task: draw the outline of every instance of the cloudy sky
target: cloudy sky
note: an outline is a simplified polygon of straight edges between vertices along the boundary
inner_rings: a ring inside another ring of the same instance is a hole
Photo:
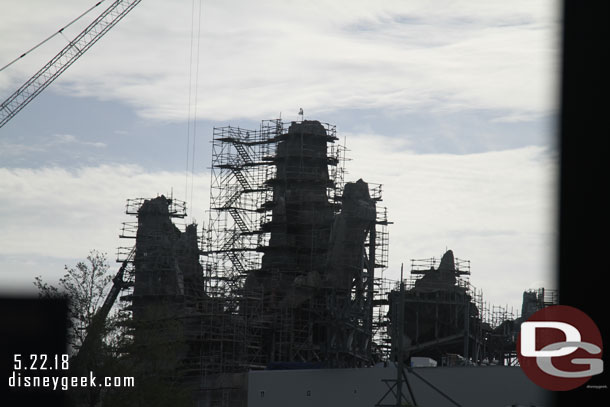
[[[471,283],[484,291],[485,301],[520,309],[522,292],[527,288],[555,287],[556,191],[557,162],[556,129],[561,24],[559,2],[547,1],[276,1],[181,1],[145,0],[0,131],[0,288],[4,293],[30,291],[36,274],[55,282],[63,270],[96,249],[115,256],[121,222],[131,220],[124,212],[126,199],[171,193],[189,202],[189,215],[200,223],[205,220],[209,191],[210,142],[213,127],[228,125],[257,129],[261,119],[297,120],[300,107],[307,118],[337,124],[338,134],[348,147],[347,179],[382,183],[390,218],[390,263],[384,277],[397,277],[402,261],[407,266],[412,258],[440,257],[447,247],[458,257],[471,260]],[[78,16],[96,1],[64,0],[49,8],[46,1],[7,1],[0,16],[0,66],[6,64]],[[0,73],[0,97],[3,101],[111,3],[107,0],[89,15]]]

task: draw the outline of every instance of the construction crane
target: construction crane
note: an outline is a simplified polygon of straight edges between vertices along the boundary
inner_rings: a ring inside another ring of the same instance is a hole
[[[116,0],[52,59],[10,96],[0,105],[0,127],[2,127],[71,65],[119,21],[137,5],[142,0]],[[94,7],[102,3],[100,0]]]
[[[93,317],[86,331],[86,335],[78,351],[73,358],[71,364],[77,368],[82,370],[89,368],[101,344],[107,317],[110,312],[120,293],[124,288],[128,287],[130,283],[124,279],[125,272],[129,264],[133,259],[135,255],[135,245],[124,261],[113,279],[113,284],[105,299],[104,303],[97,311]]]

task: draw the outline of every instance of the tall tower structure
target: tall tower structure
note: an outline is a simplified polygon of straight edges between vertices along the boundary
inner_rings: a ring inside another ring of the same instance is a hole
[[[271,208],[271,220],[261,225],[263,231],[269,233],[269,244],[261,249],[264,254],[262,258],[261,269],[250,274],[248,283],[269,287],[276,283],[283,293],[282,297],[288,301],[296,300],[284,298],[297,278],[309,276],[318,280],[324,273],[331,230],[336,207],[329,201],[328,190],[336,188],[335,181],[330,179],[328,165],[337,165],[337,158],[327,155],[327,143],[336,141],[337,137],[329,134],[319,121],[306,121],[291,124],[287,132],[278,137],[275,155],[271,161],[276,169],[274,177],[265,181],[273,190],[271,201],[265,203],[265,208]]]

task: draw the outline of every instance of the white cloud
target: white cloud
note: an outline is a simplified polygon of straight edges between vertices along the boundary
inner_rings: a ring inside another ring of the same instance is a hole
[[[555,110],[559,40],[558,3],[550,1],[408,1],[356,1],[268,2],[227,1],[203,2],[197,117],[222,121],[291,115],[303,106],[307,118],[323,117],[338,109],[374,109],[390,116],[405,111],[450,111],[477,109],[498,111],[496,122],[530,121]],[[552,286],[556,162],[537,147],[469,155],[418,155],[408,151],[416,141],[368,134],[364,123],[360,134],[347,135],[351,151],[350,176],[384,184],[385,200],[391,216],[390,275],[396,278],[400,263],[413,258],[440,256],[447,245],[459,257],[472,260],[472,281],[492,302],[519,305],[522,291],[545,281]],[[128,219],[124,212],[124,199],[183,190],[185,175],[177,172],[153,172],[137,166],[119,165],[78,168],[0,169],[0,221],[4,232],[0,240],[1,284],[31,283],[34,274],[61,273],[59,265],[82,259],[91,248],[114,254],[120,223]],[[126,102],[151,122],[188,118],[191,27],[191,3],[145,0],[51,86],[63,94]],[[13,2],[0,14],[0,38],[10,38],[0,43],[0,66],[11,60],[82,12],[86,6],[79,0],[65,0],[49,8],[44,1]],[[60,35],[39,50],[0,74],[0,95],[8,95],[67,43]],[[44,144],[30,145],[25,139],[0,138],[0,159],[44,151],[63,144],[102,149],[105,143],[92,143],[58,128]],[[197,219],[204,221],[210,175],[196,175],[195,205]],[[91,16],[65,33],[70,39],[91,20]],[[452,138],[468,133],[468,129],[447,129]]]
[[[397,278],[401,261],[409,271],[409,259],[441,256],[446,247],[454,250],[455,256],[472,261],[471,283],[484,291],[486,300],[496,304],[520,306],[522,292],[545,281],[547,289],[554,286],[555,188],[556,162],[538,147],[465,155],[432,154],[420,155],[409,152],[404,140],[366,134],[349,134],[346,139],[350,149],[347,180],[362,178],[366,181],[383,183],[384,205],[388,205],[390,221],[390,262],[386,277]],[[72,264],[93,249],[108,252],[111,258],[120,242],[117,236],[121,222],[131,220],[124,212],[125,198],[150,197],[173,190],[178,198],[184,196],[185,174],[176,172],[149,172],[137,166],[101,166],[83,168],[71,172],[60,168],[26,169],[0,169],[0,223],[4,226],[0,239],[0,265],[13,268],[0,274],[1,286],[29,287],[34,275],[60,276],[63,264]],[[198,223],[205,221],[209,190],[209,173],[196,174],[192,206]],[[27,260],[35,265],[23,264]]]
[[[0,158],[19,158],[26,159],[30,153],[48,154],[51,155],[55,152],[57,152],[57,148],[65,148],[69,145],[76,147],[77,149],[91,147],[98,149],[106,148],[108,144],[101,142],[94,142],[84,141],[72,134],[53,134],[36,143],[27,143],[24,140],[0,137]],[[29,166],[35,163],[28,163]]]
[[[389,218],[395,223],[389,226],[390,236],[388,277],[398,278],[401,262],[409,271],[410,259],[440,257],[447,247],[459,258],[471,260],[472,270],[471,283],[483,291],[487,300],[499,305],[508,304],[520,309],[522,292],[543,282],[546,288],[556,288],[555,275],[555,243],[558,231],[556,221],[556,191],[557,161],[540,147],[529,147],[512,150],[462,155],[436,154],[415,154],[408,151],[407,142],[368,134],[347,135],[348,154],[353,160],[348,162],[348,181],[362,178],[366,181],[383,183],[384,199],[382,205],[388,206]]]
[[[0,168],[0,222],[3,232],[0,238],[0,264],[4,265],[0,274],[1,286],[16,288],[22,287],[29,288],[34,276],[40,274],[52,281],[61,275],[63,270],[59,265],[70,264],[83,259],[93,249],[108,253],[110,260],[114,258],[118,245],[129,246],[133,241],[120,241],[118,235],[122,222],[134,221],[133,217],[125,214],[125,203],[127,198],[152,197],[162,194],[169,196],[173,190],[175,198],[184,198],[186,173],[158,172],[148,172],[137,166],[114,165],[112,166],[86,167],[71,172],[60,168],[24,169],[12,169]],[[207,207],[209,188],[209,174],[195,174],[193,199],[188,208],[189,215],[199,222],[206,221],[204,211]]]
[[[459,2],[332,2],[328,1],[302,2],[203,2],[199,78],[198,116],[213,119],[275,117],[279,111],[296,111],[300,106],[313,114],[345,108],[379,108],[402,111],[412,109],[497,109],[511,111],[511,119],[535,117],[555,109],[558,48],[558,3],[550,1],[491,2],[470,0]],[[52,86],[63,93],[129,102],[146,118],[162,120],[183,120],[188,116],[189,62],[191,35],[191,2],[176,3],[159,0],[147,0],[139,5]],[[17,2],[4,10],[0,20],[0,37],[14,39],[0,44],[0,60],[8,61],[60,27],[84,9],[82,2],[74,0],[56,4],[50,12],[43,1]],[[0,90],[6,95],[53,56],[67,41],[58,36],[43,50],[11,67],[0,81]],[[67,35],[75,35],[79,30],[75,26]]]
[[[48,145],[61,144],[78,144],[84,146],[88,146],[98,148],[104,148],[108,146],[104,143],[100,142],[88,142],[79,140],[78,137],[71,134],[54,134],[51,141],[46,143]]]

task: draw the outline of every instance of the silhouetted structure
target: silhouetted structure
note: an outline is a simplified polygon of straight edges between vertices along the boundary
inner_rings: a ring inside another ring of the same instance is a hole
[[[452,251],[448,250],[437,264],[435,259],[413,260],[411,274],[420,276],[406,291],[404,295],[405,305],[403,331],[405,347],[404,351],[409,356],[427,356],[440,362],[444,356],[461,354],[466,360],[470,357],[477,361],[480,356],[482,344],[481,325],[481,317],[470,286],[462,277],[470,274],[469,262],[455,259]],[[389,296],[391,321],[395,325],[395,305],[399,291],[392,291]]]
[[[397,320],[399,292],[396,287],[388,296],[389,308],[388,314],[393,328],[391,333],[396,334],[402,329],[403,341],[403,354],[405,359],[415,356],[428,357],[444,365],[494,364],[507,365],[516,363],[516,343],[521,323],[536,311],[546,306],[557,303],[556,292],[547,290],[527,291],[523,294],[522,316],[517,319],[507,307],[489,306],[483,302],[482,292],[469,283],[470,261],[454,258],[453,251],[447,250],[439,261],[434,258],[418,260],[412,260],[411,271],[412,278],[406,281],[407,288],[403,299],[404,307],[402,323]]]
[[[470,262],[456,259],[449,249],[441,259],[412,260],[411,275],[419,277],[406,282],[402,323],[398,325],[396,308],[399,292],[390,288],[391,283],[375,273],[387,265],[387,217],[385,208],[380,208],[381,186],[362,181],[343,182],[344,149],[338,145],[335,126],[314,121],[284,123],[277,120],[262,122],[259,131],[230,127],[214,128],[209,220],[200,240],[196,225],[186,225],[183,233],[172,221],[186,217],[185,203],[162,196],[152,199],[128,200],[127,213],[138,216],[138,223],[124,223],[121,237],[135,239],[135,255],[132,248],[120,248],[118,261],[129,261],[123,298],[132,314],[133,344],[138,350],[168,349],[164,359],[156,359],[151,369],[179,373],[181,380],[199,388],[198,401],[204,405],[244,405],[246,395],[242,372],[254,369],[278,369],[325,367],[365,367],[390,358],[391,328],[396,336],[402,328],[402,353],[407,361],[410,356],[429,356],[442,364],[479,363],[496,358],[502,362],[511,357],[518,323],[505,309],[487,307],[482,300],[482,293],[469,284]],[[529,294],[524,293],[524,314],[535,308]]]
[[[259,317],[249,319],[251,330],[248,335],[257,350],[255,358],[241,357],[234,367],[246,360],[259,366],[282,363],[315,363],[330,366],[364,366],[372,363],[374,268],[384,266],[387,255],[384,211],[377,213],[376,201],[380,200],[380,187],[373,188],[372,197],[367,184],[361,180],[343,185],[342,150],[336,143],[336,127],[316,121],[293,122],[287,127],[279,121],[263,121],[259,131],[228,127],[214,129],[211,211],[206,249],[209,292],[227,299],[234,318],[257,308]],[[226,372],[230,363],[226,363],[220,370]]]
[[[171,342],[173,364],[161,367],[167,370],[176,369],[200,384],[203,390],[201,399],[212,405],[229,405],[231,401],[244,398],[230,374],[254,369],[305,366],[350,367],[366,366],[374,364],[373,336],[375,332],[373,308],[375,269],[385,267],[387,260],[386,208],[376,208],[382,192],[379,185],[370,186],[362,180],[352,183],[343,183],[342,148],[338,146],[335,127],[315,121],[293,122],[287,126],[277,121],[263,121],[258,131],[230,127],[214,128],[210,217],[201,250],[197,250],[196,225],[188,225],[183,233],[172,222],[172,218],[183,218],[186,214],[183,203],[162,196],[149,200],[129,200],[127,212],[137,216],[139,222],[124,224],[122,236],[136,238],[135,253],[129,273],[132,289],[122,297],[129,302],[133,317],[134,346],[143,348]],[[198,260],[202,253],[207,259],[202,269]],[[125,248],[119,250],[119,260],[130,250]]]

